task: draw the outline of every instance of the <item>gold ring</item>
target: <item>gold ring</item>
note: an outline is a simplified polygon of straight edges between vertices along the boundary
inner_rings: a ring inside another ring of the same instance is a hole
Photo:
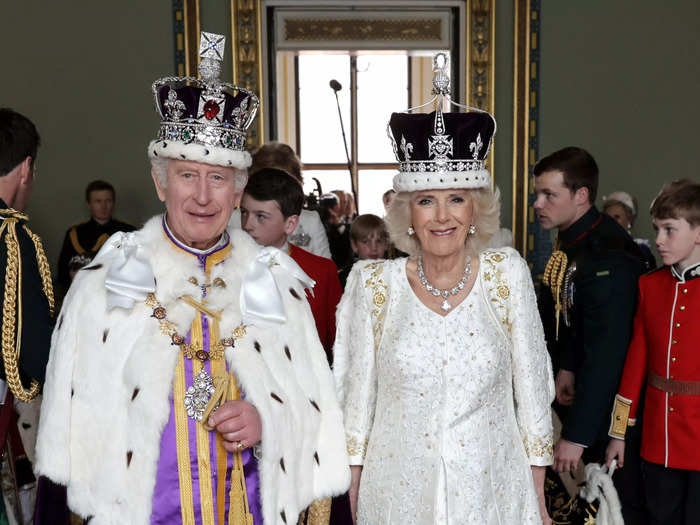
[[[236,445],[237,451],[240,451],[244,449],[245,447],[242,441],[240,440],[239,440]]]

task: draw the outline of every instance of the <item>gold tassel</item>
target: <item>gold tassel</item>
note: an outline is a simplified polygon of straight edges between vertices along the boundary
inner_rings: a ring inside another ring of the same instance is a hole
[[[543,283],[550,288],[555,304],[556,326],[555,335],[555,339],[558,340],[558,335],[560,315],[562,309],[561,300],[561,290],[566,272],[568,261],[567,255],[562,250],[555,250],[552,254],[547,263],[544,272],[543,279]]]

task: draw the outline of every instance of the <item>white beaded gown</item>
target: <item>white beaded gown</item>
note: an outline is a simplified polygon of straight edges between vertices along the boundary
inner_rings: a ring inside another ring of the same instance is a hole
[[[339,307],[334,372],[344,417],[350,465],[363,465],[358,504],[358,525],[403,524],[442,524],[516,525],[541,523],[530,465],[552,464],[552,432],[550,406],[554,393],[552,374],[529,270],[515,249],[482,252],[477,279],[468,297],[444,317],[423,306],[411,288],[406,275],[406,259],[355,264]]]

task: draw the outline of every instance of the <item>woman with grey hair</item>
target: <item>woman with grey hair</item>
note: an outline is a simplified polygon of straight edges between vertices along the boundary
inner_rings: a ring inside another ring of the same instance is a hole
[[[544,468],[552,462],[552,433],[550,404],[554,396],[552,373],[527,263],[512,249],[484,250],[491,235],[498,229],[499,201],[483,163],[496,127],[492,116],[485,112],[443,113],[440,109],[430,114],[393,113],[389,126],[400,170],[393,183],[397,193],[387,217],[391,239],[411,257],[384,261],[361,261],[352,269],[339,307],[334,372],[344,414],[345,432],[352,474],[351,503],[357,524],[530,524],[551,523],[544,506]]]
[[[609,215],[632,235],[632,230],[637,217],[638,206],[636,198],[624,191],[615,191],[603,197],[603,213]],[[645,263],[648,271],[656,268],[656,261],[651,249],[650,244],[648,239],[640,238],[634,238],[635,241],[643,252]]]

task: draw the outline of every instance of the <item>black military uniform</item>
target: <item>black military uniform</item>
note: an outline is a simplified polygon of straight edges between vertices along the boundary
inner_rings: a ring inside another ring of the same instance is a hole
[[[627,350],[631,337],[637,298],[637,282],[645,267],[643,254],[636,243],[622,227],[610,217],[592,207],[579,220],[558,235],[557,248],[566,255],[564,277],[559,288],[554,284],[541,286],[539,305],[547,342],[555,372],[563,369],[575,373],[575,392],[573,404],[569,407],[561,406],[555,401],[554,408],[562,421],[562,439],[586,447],[583,453],[584,462],[603,462],[606,448],[609,438],[607,434],[611,410],[624,365]],[[633,458],[613,477],[625,507],[626,501],[636,502],[642,493],[638,480],[624,480],[635,471]],[[638,443],[635,452],[632,446],[629,452],[639,462]],[[628,503],[625,509],[626,514],[635,503]],[[557,302],[553,296],[559,297],[559,314],[557,317]],[[557,281],[553,275],[548,281]]]
[[[53,328],[53,295],[50,270],[39,238],[26,227],[27,216],[11,209],[0,198],[0,288],[3,292],[2,315],[2,344],[3,358],[0,364],[0,377],[5,380],[16,398],[27,401],[28,391],[35,395],[43,382],[50,348],[50,341]],[[16,389],[17,367],[24,392]]]
[[[129,224],[111,219],[103,225],[91,218],[89,221],[72,226],[66,233],[59,257],[58,268],[58,283],[64,292],[69,288],[71,281],[69,267],[72,257],[76,255],[85,255],[94,256],[108,238],[113,234],[119,231],[128,232],[135,231],[135,227]]]

